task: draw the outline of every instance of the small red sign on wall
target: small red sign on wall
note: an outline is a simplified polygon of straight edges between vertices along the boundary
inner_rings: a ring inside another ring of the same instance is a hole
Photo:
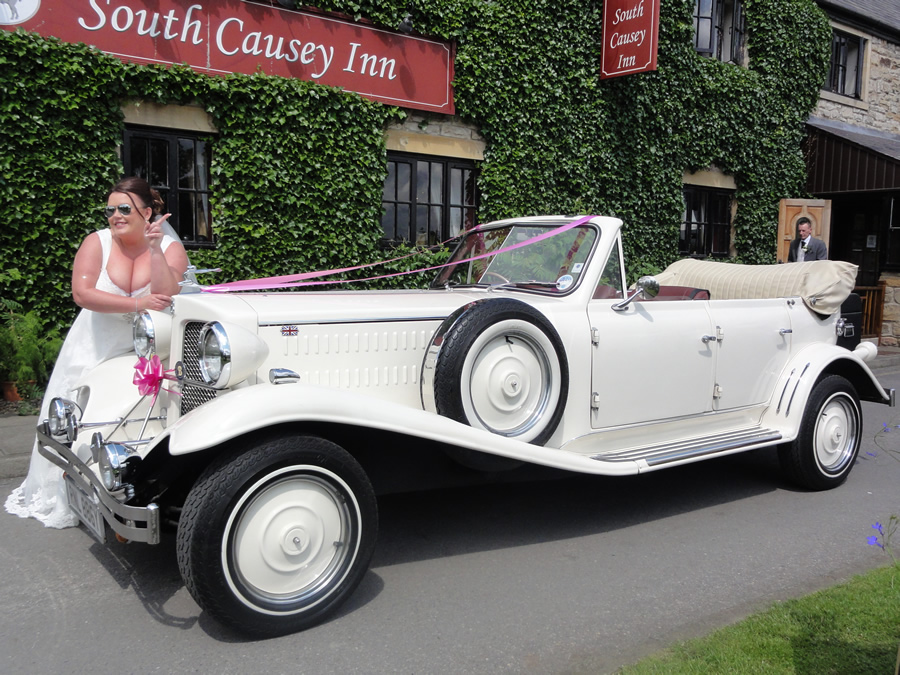
[[[383,30],[337,17],[284,9],[245,2],[168,0],[17,0],[11,3],[16,12],[0,10],[0,26],[9,30],[21,28],[68,42],[83,42],[127,61],[143,63],[186,64],[196,70],[210,74],[262,72],[340,87],[374,100],[403,107],[452,114],[454,110],[452,85],[454,56],[452,43]]]
[[[657,54],[660,0],[605,0],[603,9],[602,52],[601,79],[655,70],[657,66]]]

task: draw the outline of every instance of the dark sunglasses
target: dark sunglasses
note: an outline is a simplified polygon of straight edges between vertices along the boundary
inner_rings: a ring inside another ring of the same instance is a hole
[[[117,206],[108,206],[104,207],[103,212],[107,218],[111,218],[115,213],[117,209],[122,215],[126,216],[130,215],[133,209],[132,205],[126,204],[121,204]]]

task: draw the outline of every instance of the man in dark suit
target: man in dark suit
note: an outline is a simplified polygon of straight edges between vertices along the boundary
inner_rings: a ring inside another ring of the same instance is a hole
[[[810,220],[804,216],[797,220],[798,231],[799,237],[791,242],[789,249],[788,262],[798,262],[818,260],[823,260],[827,259],[827,248],[824,242],[811,236],[812,229]]]

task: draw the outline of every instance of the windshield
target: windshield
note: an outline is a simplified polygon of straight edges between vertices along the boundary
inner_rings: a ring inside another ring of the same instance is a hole
[[[545,239],[507,250],[552,230],[554,226],[515,224],[497,228],[473,231],[468,234],[451,257],[451,262],[459,262],[440,271],[432,286],[475,285],[508,286],[562,292],[575,287],[584,268],[597,236],[597,229],[587,225],[576,227]],[[498,251],[497,254],[475,260],[469,259]]]

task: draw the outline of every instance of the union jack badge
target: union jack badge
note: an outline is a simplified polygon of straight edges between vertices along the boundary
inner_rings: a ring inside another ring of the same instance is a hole
[[[298,336],[298,327],[295,325],[285,325],[281,327],[281,335],[286,337],[291,336]]]

